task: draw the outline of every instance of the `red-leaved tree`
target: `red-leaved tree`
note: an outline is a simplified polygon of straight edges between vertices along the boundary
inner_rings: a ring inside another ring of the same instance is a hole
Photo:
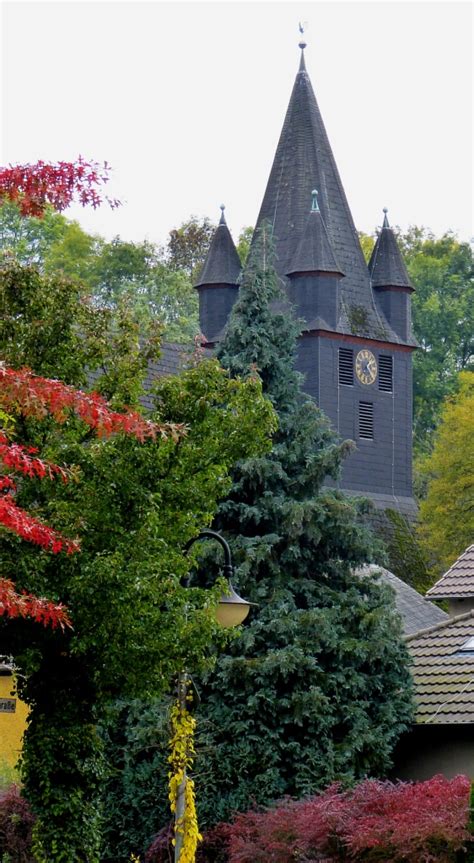
[[[95,210],[104,200],[113,208],[119,206],[120,201],[101,195],[100,188],[109,181],[110,169],[106,161],[102,165],[94,161],[88,161],[79,156],[75,162],[61,161],[57,163],[50,163],[42,161],[33,164],[15,165],[0,168],[0,204],[5,201],[17,203],[23,216],[42,217],[48,204],[58,211],[62,211],[75,201],[84,206],[91,205]]]
[[[99,436],[107,436],[121,432],[135,437],[141,441],[157,437],[178,439],[186,430],[180,425],[152,423],[133,411],[122,413],[112,410],[98,393],[87,394],[61,382],[36,376],[28,369],[16,370],[0,365],[0,408],[7,413],[40,420],[49,417],[62,424],[73,413]],[[64,551],[70,554],[79,551],[79,540],[65,537],[53,528],[41,522],[16,504],[17,476],[23,476],[68,482],[73,474],[71,470],[39,458],[36,449],[23,446],[9,440],[5,432],[0,431],[0,525],[26,540],[49,550],[54,554]],[[63,626],[70,625],[70,620],[63,606],[33,596],[17,594],[10,579],[0,578],[0,615],[29,617],[44,625]]]

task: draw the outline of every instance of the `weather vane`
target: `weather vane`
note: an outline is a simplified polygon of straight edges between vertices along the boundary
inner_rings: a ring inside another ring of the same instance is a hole
[[[304,39],[304,35],[306,28],[307,30],[308,23],[307,21],[301,22],[300,20],[298,27],[300,35],[300,39],[299,46],[303,50],[306,46],[306,42]]]

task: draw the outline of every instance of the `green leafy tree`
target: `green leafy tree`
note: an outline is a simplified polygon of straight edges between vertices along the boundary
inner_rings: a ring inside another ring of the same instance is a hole
[[[238,590],[259,606],[205,681],[200,709],[201,749],[199,795],[201,817],[208,823],[228,816],[231,811],[274,800],[286,794],[305,795],[336,779],[349,780],[370,773],[383,774],[389,765],[392,748],[412,714],[407,656],[389,592],[373,578],[359,578],[353,570],[374,555],[370,540],[358,517],[364,506],[323,485],[328,476],[335,477],[349,445],[338,442],[320,410],[302,395],[300,377],[293,368],[297,327],[288,317],[273,310],[281,297],[272,259],[273,251],[268,227],[261,229],[225,337],[217,354],[233,376],[244,375],[256,367],[280,421],[271,453],[242,460],[234,471],[232,491],[220,507],[214,524],[229,537],[238,563]]]
[[[35,265],[43,269],[51,248],[57,243],[61,243],[67,233],[69,224],[79,225],[69,222],[65,216],[56,212],[50,207],[46,208],[43,218],[22,216],[18,205],[14,203],[3,203],[0,209],[0,248],[2,252],[13,253],[19,262],[30,265]]]
[[[167,248],[167,260],[172,269],[184,271],[193,282],[204,262],[216,226],[206,217],[200,219],[192,216],[178,228],[170,230]]]
[[[445,399],[439,425],[434,437],[433,449],[422,464],[422,471],[427,483],[427,494],[420,506],[420,536],[426,553],[431,560],[434,574],[440,576],[474,540],[474,373],[466,371],[459,374],[458,393]]]
[[[29,620],[0,620],[0,653],[13,654],[19,668],[21,694],[31,709],[21,765],[25,792],[38,818],[35,830],[36,859],[53,863],[97,863],[101,837],[101,797],[105,766],[102,741],[96,727],[108,704],[119,697],[145,697],[165,692],[183,664],[197,667],[209,661],[208,645],[221,639],[212,614],[217,592],[185,591],[180,583],[190,564],[182,552],[183,543],[213,518],[218,499],[229,489],[229,469],[237,459],[263,448],[273,419],[257,378],[243,383],[229,379],[214,360],[190,368],[183,376],[157,383],[155,417],[163,420],[175,412],[188,431],[183,438],[140,441],[118,434],[107,440],[94,440],[84,423],[68,415],[61,424],[13,414],[17,441],[39,447],[46,457],[73,468],[77,481],[65,486],[23,477],[17,495],[19,505],[66,535],[81,537],[81,554],[53,556],[30,545],[6,529],[0,532],[2,566],[17,588],[67,605],[73,622],[73,630],[36,632]],[[9,364],[30,366],[39,374],[59,377],[75,385],[84,383],[91,369],[97,369],[97,385],[120,407],[126,400],[138,404],[140,385],[153,345],[137,345],[137,328],[123,309],[120,318],[87,304],[78,282],[48,277],[6,261],[0,273],[0,288],[3,356]]]
[[[96,305],[116,310],[124,300],[145,330],[153,320],[160,324],[167,341],[190,344],[199,331],[198,314],[198,296],[185,269],[177,269],[166,263],[164,250],[149,241],[138,243],[127,242],[116,236],[110,243],[99,237],[87,234],[77,222],[68,220],[62,215],[47,207],[43,218],[23,217],[15,204],[4,204],[0,209],[0,250],[13,254],[20,263],[36,265],[40,272],[49,276],[62,275],[70,280],[78,280],[83,286],[83,293],[90,293]]]
[[[237,250],[242,266],[244,266],[247,260],[254,232],[254,227],[248,226],[243,228],[239,235],[237,247],[236,246]]]
[[[160,321],[165,340],[190,344],[199,331],[198,320],[198,297],[185,270],[173,269],[164,262],[161,250],[147,241],[140,243],[127,243],[117,237],[110,243],[103,243],[94,260],[88,279],[95,298],[102,304],[113,307],[119,305],[122,299],[126,299],[133,309],[139,320],[146,324],[153,320]]]
[[[458,372],[474,368],[474,269],[472,251],[467,243],[459,243],[453,235],[447,234],[437,240],[430,234],[420,236],[409,234],[401,237],[409,270],[416,292],[412,297],[414,331],[421,348],[414,356],[414,431],[416,447],[420,451],[430,450],[431,433],[437,424],[444,398],[456,390]]]

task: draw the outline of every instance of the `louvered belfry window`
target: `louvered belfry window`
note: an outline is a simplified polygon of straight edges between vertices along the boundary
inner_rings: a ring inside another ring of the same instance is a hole
[[[387,392],[393,392],[393,358],[390,356],[379,355],[379,390]]]
[[[361,402],[359,404],[359,437],[363,439],[373,440],[374,436],[374,420],[373,403],[369,402]]]
[[[338,374],[339,384],[353,386],[354,380],[353,349],[339,348],[339,357]]]

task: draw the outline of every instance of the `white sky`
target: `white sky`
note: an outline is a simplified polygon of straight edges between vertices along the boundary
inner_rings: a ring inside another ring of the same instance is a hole
[[[70,209],[66,214],[79,219],[85,230],[126,239],[165,242],[169,230],[193,214],[218,219],[220,202],[226,203],[227,221],[236,238],[240,229],[256,220],[299,61],[298,21],[308,21],[306,63],[315,90],[357,227],[368,232],[380,223],[382,206],[387,206],[392,225],[425,225],[438,234],[452,228],[464,240],[474,233],[472,218],[472,5],[467,2],[338,2],[229,2],[153,2],[93,2],[28,2],[3,0],[2,9],[1,163],[69,159],[79,155],[109,162],[115,170],[109,192],[124,202],[119,211]]]

